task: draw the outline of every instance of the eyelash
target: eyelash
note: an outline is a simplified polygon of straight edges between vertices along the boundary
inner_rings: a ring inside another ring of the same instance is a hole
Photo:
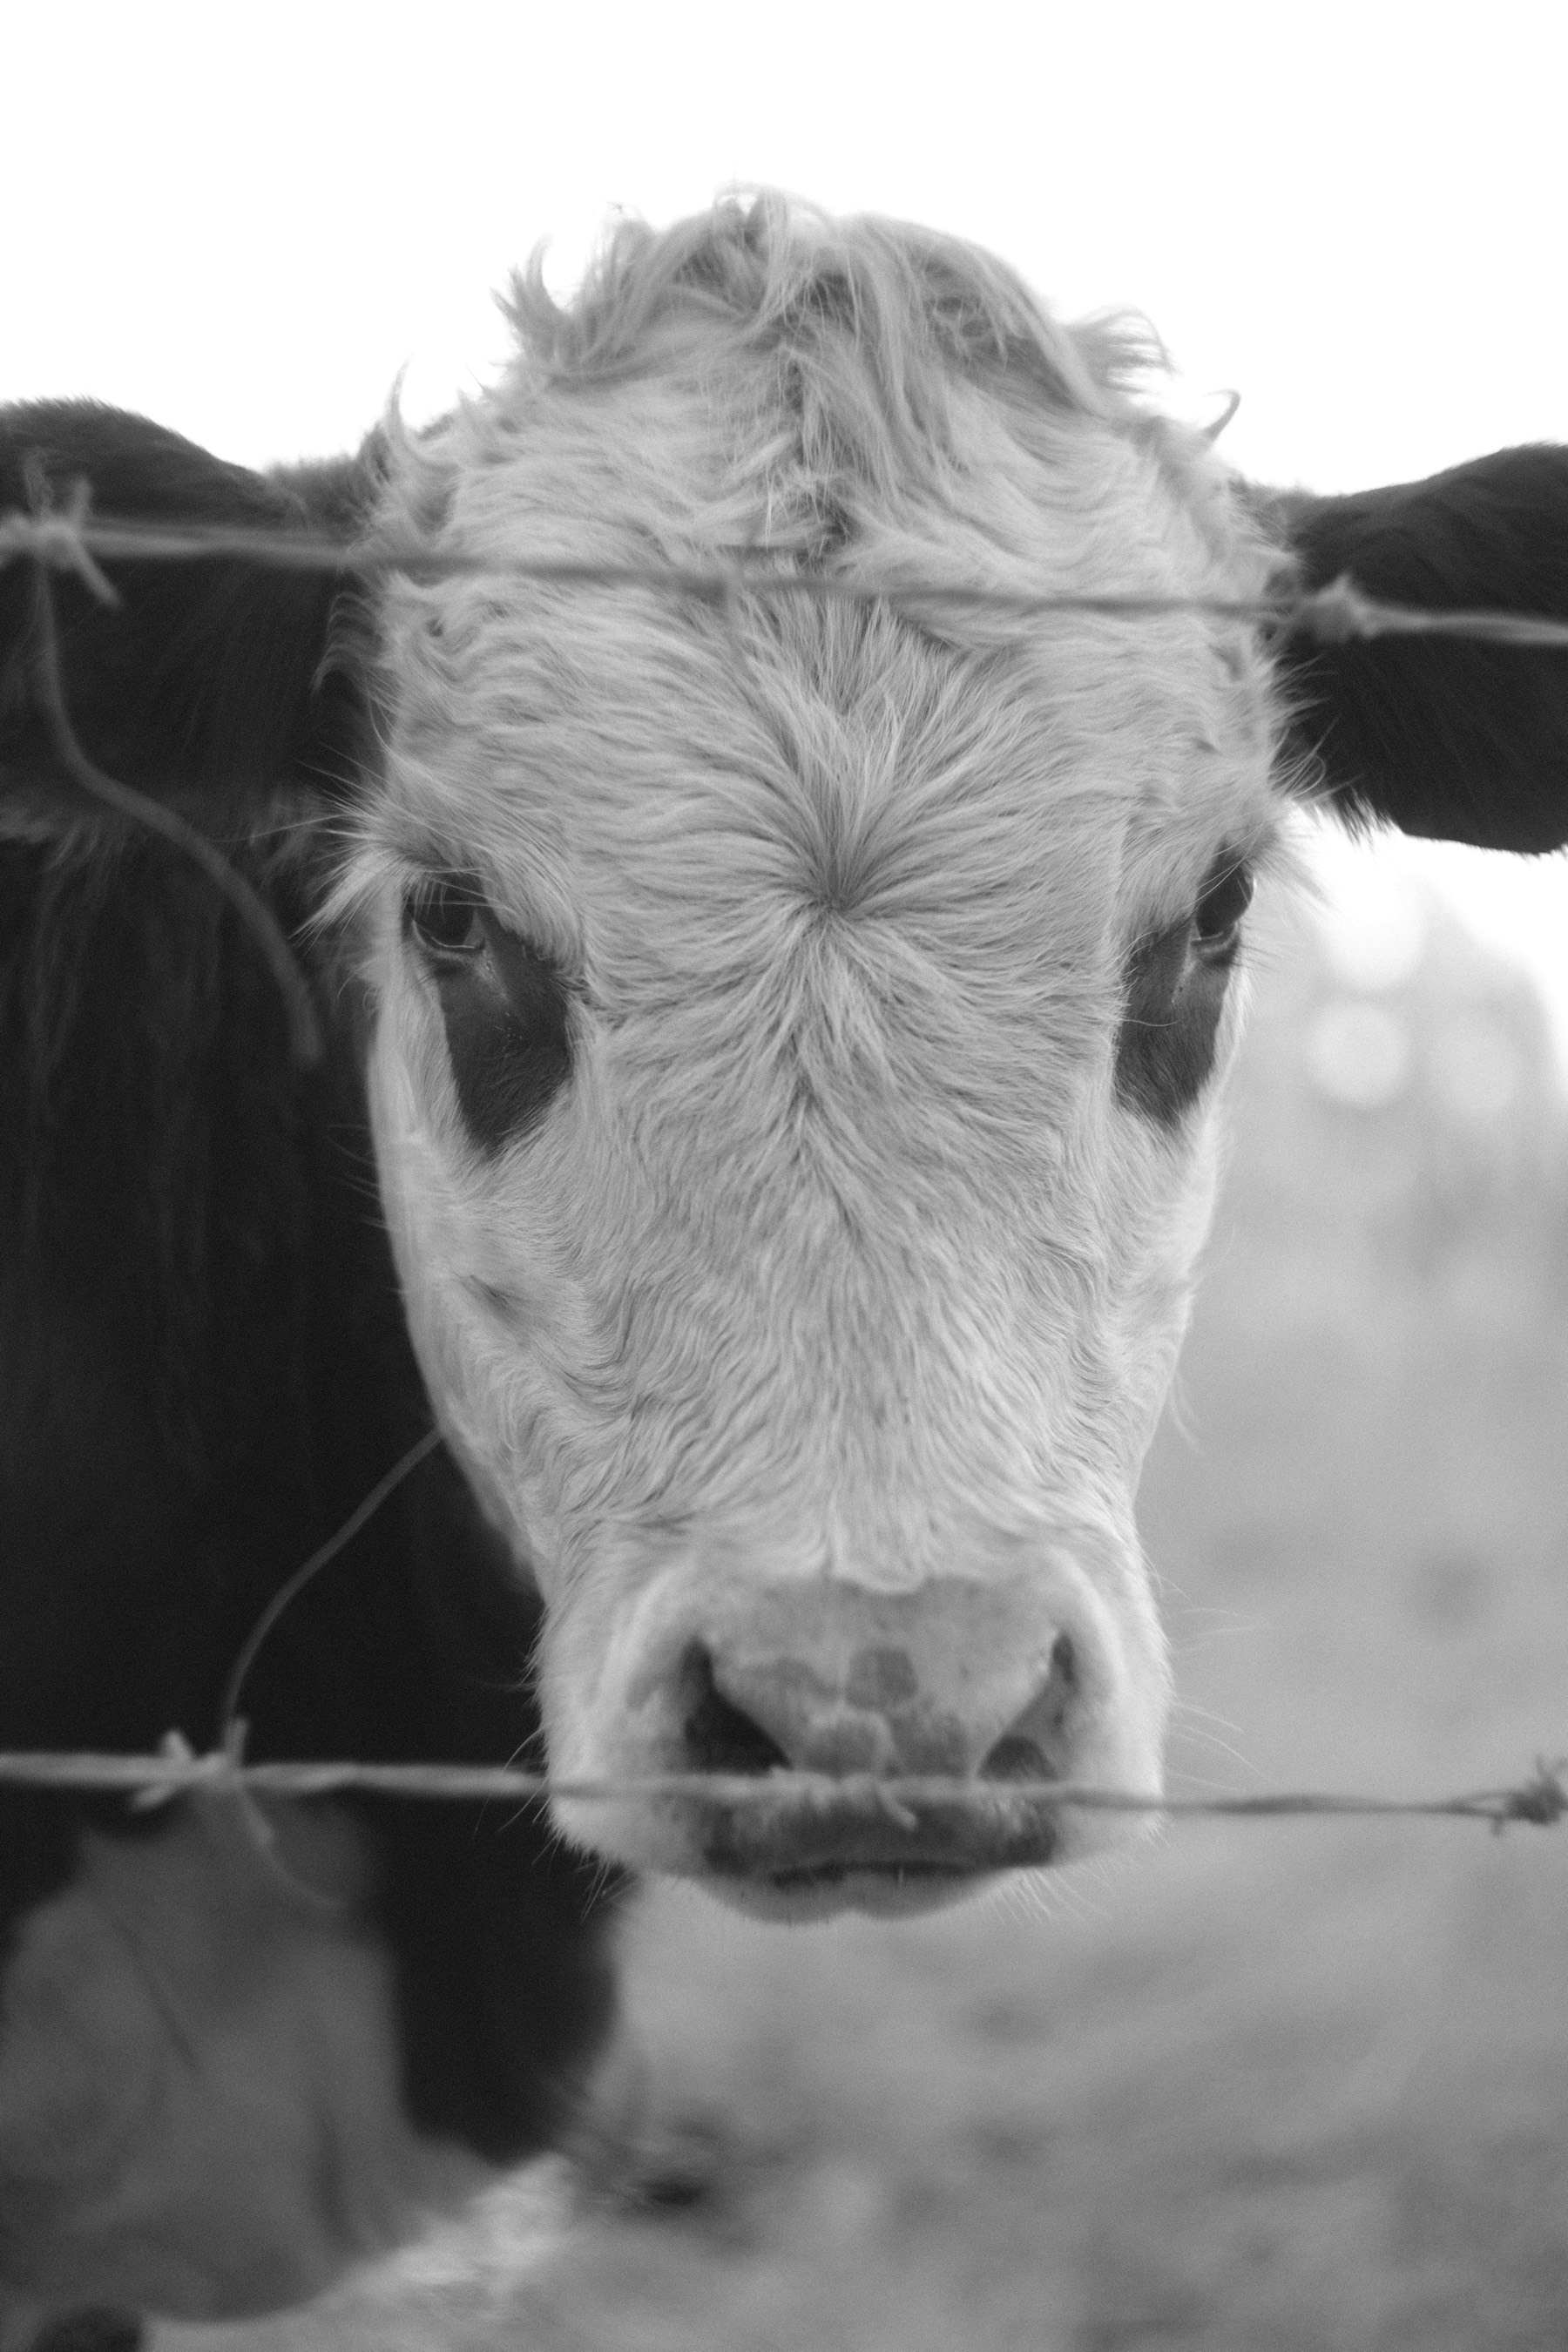
[[[1193,942],[1195,952],[1205,961],[1214,964],[1230,960],[1239,944],[1241,923],[1253,897],[1254,884],[1250,868],[1242,861],[1225,869],[1208,879],[1195,908],[1193,923]]]

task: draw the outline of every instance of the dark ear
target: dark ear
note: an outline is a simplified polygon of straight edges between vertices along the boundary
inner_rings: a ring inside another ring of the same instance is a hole
[[[1524,650],[1451,638],[1384,638],[1318,648],[1298,639],[1282,652],[1298,747],[1316,753],[1336,803],[1346,816],[1385,820],[1409,833],[1518,851],[1548,851],[1568,843],[1568,651]],[[1541,444],[1501,452],[1422,481],[1332,499],[1289,493],[1274,504],[1311,589],[1348,573],[1358,588],[1380,600],[1441,609],[1473,608],[1568,617],[1568,447]]]
[[[208,833],[254,827],[280,787],[332,795],[353,767],[361,696],[350,666],[327,660],[345,591],[340,577],[226,559],[184,562],[115,560],[101,566],[121,593],[119,608],[105,607],[71,574],[51,573],[66,704],[76,733],[94,763],[121,782],[181,807]],[[28,472],[40,467],[58,507],[85,478],[96,516],[351,535],[374,490],[374,459],[360,458],[265,477],[226,463],[146,420],[87,403],[47,403],[0,410],[0,512],[30,505]],[[72,802],[35,697],[27,651],[33,593],[30,564],[17,561],[0,573],[0,793],[56,808]]]

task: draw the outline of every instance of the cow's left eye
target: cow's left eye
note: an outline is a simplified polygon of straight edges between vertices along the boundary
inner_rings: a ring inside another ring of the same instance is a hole
[[[413,887],[405,902],[406,929],[426,952],[437,960],[471,957],[481,952],[486,943],[483,893],[471,877],[455,875],[430,875]]]
[[[1238,862],[1211,875],[1199,899],[1194,920],[1194,948],[1198,956],[1210,964],[1231,960],[1239,943],[1240,925],[1253,897],[1254,884],[1249,867]]]

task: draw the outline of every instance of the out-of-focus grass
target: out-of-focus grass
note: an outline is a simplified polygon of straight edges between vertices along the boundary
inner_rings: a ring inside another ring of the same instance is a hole
[[[249,2332],[168,2330],[168,2347],[342,2346],[345,2351],[749,2352],[819,2346],[868,2352],[1110,2352],[1118,2347],[1372,2347],[1373,2352],[1539,2352],[1568,2342],[1568,1829],[1494,1836],[1454,1822],[1290,1822],[1184,1826],[1121,1863],[919,1926],[755,1930],[676,1888],[649,1895],[629,1952],[629,2003],[649,2060],[648,2123],[710,2148],[701,2193],[683,2206],[608,2198],[562,2236],[560,2174],[542,2174],[494,2200],[477,2227],[290,2325]],[[1277,953],[1238,1089],[1236,1153],[1182,1382],[1182,1430],[1168,1423],[1150,1464],[1141,1509],[1177,1645],[1184,1709],[1173,1750],[1178,1786],[1326,1785],[1421,1792],[1521,1777],[1537,1753],[1568,1748],[1568,1167],[1531,1010],[1456,940],[1421,967],[1391,1010],[1410,1027],[1415,1076],[1379,1108],[1352,1109],[1311,1077],[1311,1026],[1339,986],[1301,930]],[[1511,1108],[1481,1088],[1484,1119],[1421,1076],[1453,1021],[1491,1023],[1529,1081]]]

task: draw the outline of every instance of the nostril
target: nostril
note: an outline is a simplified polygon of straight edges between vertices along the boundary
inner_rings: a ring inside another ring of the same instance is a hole
[[[1010,1729],[994,1743],[981,1764],[981,1777],[997,1781],[1059,1779],[1060,1769],[1050,1758],[1078,1685],[1077,1662],[1070,1636],[1061,1633],[1053,1644],[1047,1680]]]
[[[1056,1778],[1048,1767],[1042,1749],[1034,1740],[1010,1734],[998,1740],[985,1757],[981,1768],[981,1777],[990,1780],[1023,1781]]]
[[[790,1764],[786,1754],[758,1723],[722,1696],[715,1685],[710,1656],[700,1645],[692,1645],[684,1665],[686,1706],[682,1727],[685,1751],[691,1768],[701,1772],[760,1775]]]

